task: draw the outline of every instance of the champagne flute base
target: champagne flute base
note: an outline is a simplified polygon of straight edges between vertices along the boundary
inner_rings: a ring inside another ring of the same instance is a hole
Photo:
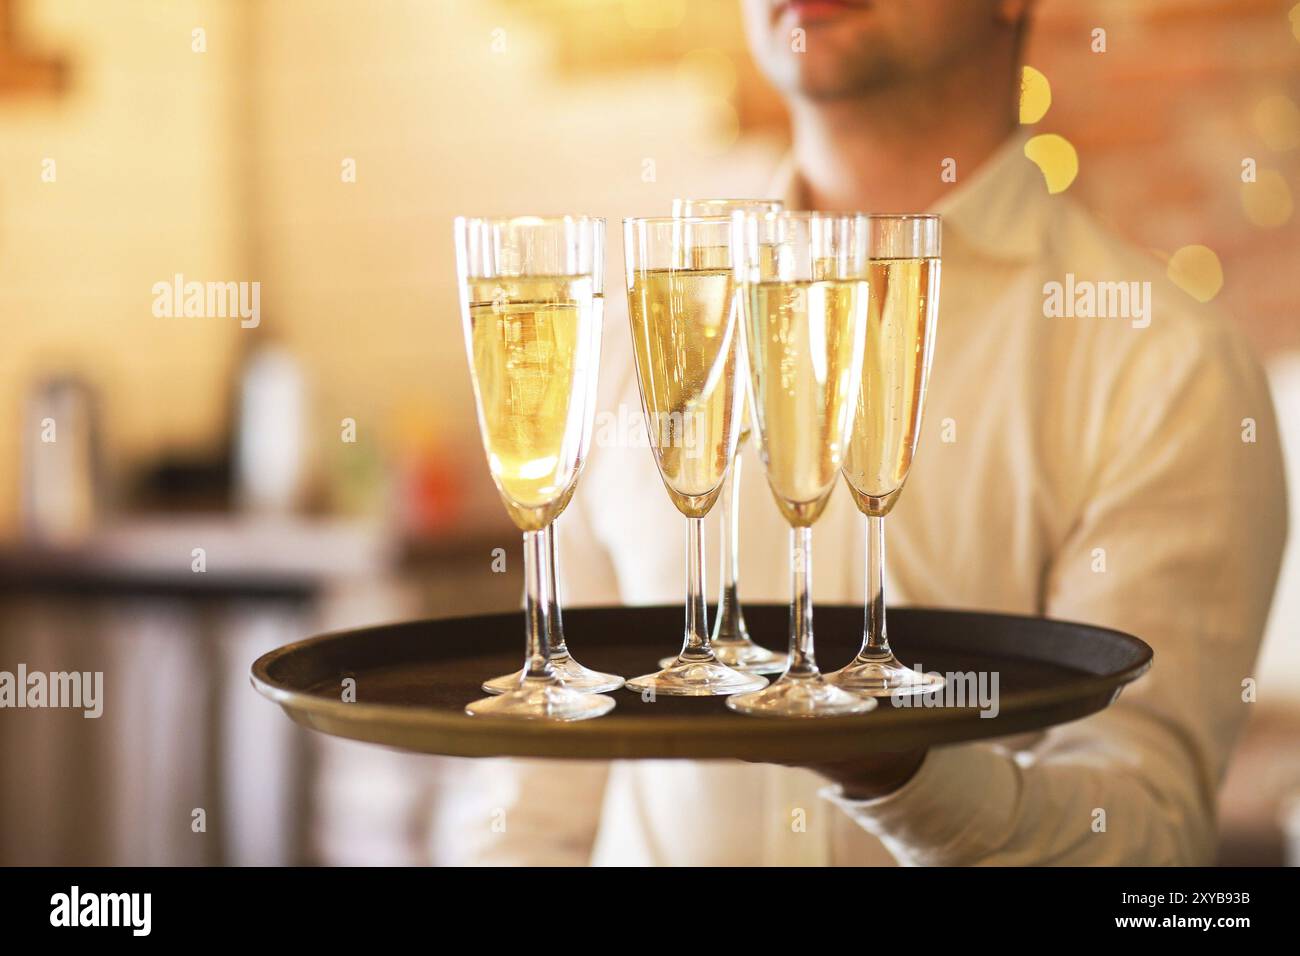
[[[566,688],[583,692],[599,694],[617,690],[624,686],[625,680],[620,676],[592,670],[580,664],[568,654],[549,658],[554,674]],[[484,682],[480,688],[486,693],[495,695],[508,693],[518,688],[524,677],[524,668],[517,671]]]
[[[867,713],[877,706],[876,699],[848,692],[829,683],[821,674],[814,671],[810,674],[797,676],[787,674],[764,690],[730,697],[727,701],[728,708],[738,713],[751,716],[794,717],[834,717]]]
[[[682,657],[674,658],[663,670],[627,681],[625,688],[649,698],[656,695],[675,696],[723,696],[756,691],[768,686],[767,678],[737,670],[720,663],[711,657],[696,659]]]
[[[787,666],[788,658],[786,654],[771,651],[756,644],[747,637],[741,640],[715,639],[710,642],[716,660],[729,667],[746,673],[766,675],[783,673]],[[665,657],[658,662],[662,669],[670,667],[677,658]]]
[[[843,668],[825,676],[826,680],[838,687],[851,692],[872,697],[884,697],[925,694],[942,688],[945,682],[943,676],[918,671],[901,664],[893,654],[880,658],[870,658],[859,656]]]
[[[554,679],[540,678],[529,678],[513,690],[499,695],[484,698],[466,705],[465,711],[469,716],[564,721],[574,721],[603,716],[615,707],[615,699],[606,695],[586,693],[566,687]]]

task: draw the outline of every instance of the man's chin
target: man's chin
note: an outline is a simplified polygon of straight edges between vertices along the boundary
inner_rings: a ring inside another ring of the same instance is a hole
[[[810,64],[792,64],[789,70],[777,85],[786,95],[819,101],[830,101],[855,98],[885,89],[898,83],[898,72],[883,64],[873,69],[870,65],[859,62],[851,69],[824,67],[818,68]]]

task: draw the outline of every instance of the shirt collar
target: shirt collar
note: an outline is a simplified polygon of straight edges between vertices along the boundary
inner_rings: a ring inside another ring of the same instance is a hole
[[[953,238],[961,240],[975,253],[988,258],[1017,261],[1032,259],[1040,253],[1050,197],[1036,166],[1023,153],[1028,134],[1018,130],[963,181],[960,168],[957,183],[933,205],[930,211],[940,214],[944,219],[945,245]],[[788,208],[799,209],[805,205],[793,157],[787,153],[774,176],[769,194],[782,196]]]

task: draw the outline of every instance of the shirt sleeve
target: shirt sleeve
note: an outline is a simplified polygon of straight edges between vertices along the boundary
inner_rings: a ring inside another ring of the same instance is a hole
[[[1175,341],[1139,352],[1109,398],[1104,447],[1077,518],[1044,573],[1043,600],[1046,615],[1122,629],[1146,640],[1155,651],[1153,668],[1105,712],[1052,730],[1023,751],[995,742],[935,749],[904,788],[872,801],[848,801],[834,789],[824,793],[865,829],[877,835],[901,863],[916,865],[1173,865],[1210,863],[1214,854],[1214,798],[1235,738],[1260,685],[1253,671],[1285,540],[1286,504],[1278,435],[1264,376],[1235,333],[1207,322]]]

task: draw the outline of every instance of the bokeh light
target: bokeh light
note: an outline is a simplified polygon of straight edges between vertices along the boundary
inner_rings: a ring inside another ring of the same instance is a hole
[[[1167,265],[1167,274],[1171,281],[1200,302],[1208,302],[1215,298],[1223,286],[1224,276],[1222,266],[1216,252],[1203,245],[1187,245],[1174,252]]]
[[[678,74],[684,80],[695,85],[703,94],[710,97],[725,98],[731,96],[735,89],[737,80],[736,68],[731,58],[721,51],[713,48],[704,48],[690,51],[681,60],[678,66]]]
[[[724,153],[735,145],[740,135],[740,120],[735,107],[725,99],[718,98],[711,101],[705,105],[697,123],[692,123],[687,132],[689,146],[692,151],[703,156],[716,156]]]
[[[636,29],[651,30],[662,30],[675,28],[681,25],[686,13],[686,0],[623,0],[623,15],[628,25]]]
[[[1073,145],[1065,138],[1057,134],[1040,134],[1029,139],[1024,146],[1024,154],[1038,166],[1044,177],[1049,193],[1059,193],[1068,188],[1077,176],[1079,167],[1077,153]]]
[[[1038,122],[1047,112],[1051,105],[1051,88],[1050,83],[1044,74],[1031,66],[1025,65],[1022,69],[1020,108],[1020,124],[1032,124]]]
[[[1258,102],[1252,113],[1252,121],[1256,132],[1269,148],[1276,151],[1288,151],[1300,145],[1300,107],[1286,95],[1278,93],[1268,96]]]
[[[1241,183],[1241,199],[1244,213],[1249,221],[1259,227],[1272,228],[1283,225],[1289,221],[1293,212],[1293,197],[1287,181],[1276,169],[1259,170],[1255,183]]]

